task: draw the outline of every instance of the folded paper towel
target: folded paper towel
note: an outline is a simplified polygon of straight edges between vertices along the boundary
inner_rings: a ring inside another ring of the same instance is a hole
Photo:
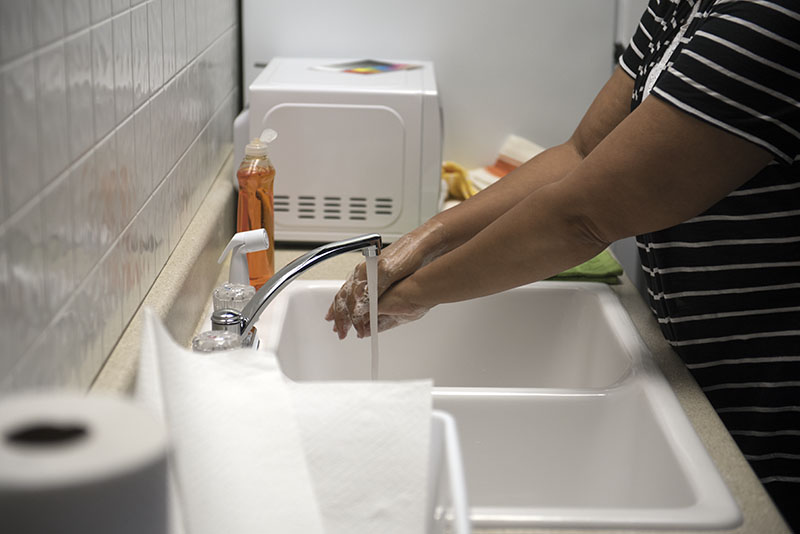
[[[431,384],[427,382],[325,382],[319,383],[295,383],[291,388],[306,455],[327,534],[376,533],[386,534],[419,533],[425,532],[426,492],[430,445],[431,405]]]
[[[323,529],[288,392],[278,371],[276,363],[252,350],[242,350],[219,356],[194,353],[176,345],[156,316],[148,312],[145,326],[137,392],[139,398],[163,416],[175,447],[173,473],[184,529],[190,534],[278,532],[289,533],[322,533]],[[149,395],[158,391],[160,398]]]
[[[156,316],[149,312],[145,324],[136,396],[166,421],[175,445],[173,468],[174,510],[184,525],[174,524],[175,533],[182,527],[190,534],[233,532],[240,534],[260,532],[349,534],[380,532],[416,534],[425,530],[425,511],[431,416],[431,382],[292,383],[281,374],[275,355],[248,349],[212,354],[196,354],[176,345]]]

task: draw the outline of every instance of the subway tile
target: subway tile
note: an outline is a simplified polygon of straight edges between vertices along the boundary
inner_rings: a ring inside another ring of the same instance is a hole
[[[165,180],[160,183],[154,195],[151,199],[153,228],[154,250],[154,268],[157,275],[165,265],[171,251],[169,244],[169,224],[171,219],[170,214],[167,181]]]
[[[0,354],[0,376],[7,375],[19,359],[21,348],[15,343],[17,337],[14,330],[18,323],[6,309],[4,320],[0,321],[0,337],[3,341],[4,350]],[[7,244],[5,225],[0,225],[0,301],[6,303],[10,303],[10,276],[8,262],[8,258],[9,248]]]
[[[6,178],[3,170],[4,166],[4,158],[5,160],[4,152],[0,146],[0,228],[6,220],[8,216],[8,213],[6,205],[6,199],[7,195],[6,190]],[[3,120],[2,111],[2,106],[0,106],[0,124]],[[0,77],[0,84],[2,81],[2,77]]]
[[[64,341],[63,337],[67,332],[58,322],[52,325],[48,325],[35,340],[15,367],[5,378],[2,383],[2,389],[8,391],[42,390],[60,387],[72,388],[77,386],[77,376],[76,367],[72,363],[70,350],[61,345]]]
[[[187,225],[188,209],[188,201],[189,197],[186,185],[187,179],[187,158],[181,158],[176,165],[172,174],[175,212],[178,215],[176,229],[177,234],[173,242],[177,244],[184,229]]]
[[[14,303],[13,311],[8,309],[4,319],[11,322],[14,334],[8,341],[10,352],[18,358],[34,340],[40,327],[50,321],[45,305],[44,282],[42,210],[39,202],[34,202],[27,205],[24,211],[18,212],[9,223],[6,235],[6,245],[8,252],[8,302]]]
[[[92,23],[96,23],[104,21],[112,15],[112,0],[90,0],[91,18]]]
[[[85,351],[83,347],[84,337],[79,337],[81,320],[73,307],[69,306],[60,313],[51,324],[52,334],[49,346],[58,348],[58,367],[64,370],[62,379],[55,385],[79,388],[85,390],[90,386],[94,375],[86,376],[81,372],[85,364]]]
[[[67,89],[65,66],[65,51],[63,43],[59,43],[40,52],[37,57],[37,68],[38,72],[37,81],[37,108],[40,148],[39,157],[42,181],[47,184],[66,168],[70,160],[69,151],[68,128]]]
[[[95,155],[96,190],[92,192],[99,197],[92,201],[90,208],[94,219],[94,223],[101,229],[100,242],[101,251],[105,253],[121,232],[123,225],[121,194],[117,178],[117,157],[116,134],[112,134],[96,146]]]
[[[174,0],[175,36],[175,49],[176,67],[178,71],[183,68],[187,61],[187,41],[186,0]]]
[[[98,303],[102,312],[102,340],[101,361],[97,362],[97,371],[102,365],[106,357],[116,344],[122,331],[122,298],[123,294],[122,273],[124,254],[119,240],[110,251],[101,261],[99,265],[97,284],[102,293],[102,298],[98,299]]]
[[[129,9],[130,5],[130,0],[112,0],[112,13],[117,14]]]
[[[95,138],[99,141],[115,127],[114,75],[113,33],[110,20],[92,28],[91,34],[92,38],[92,74],[93,82],[94,122]]]
[[[180,203],[180,186],[177,168],[174,168],[168,175],[165,180],[168,211],[172,216],[168,221],[168,248],[170,253],[174,250],[178,243],[182,234],[182,225]]]
[[[174,77],[164,88],[165,121],[164,122],[165,130],[164,140],[165,144],[166,166],[165,171],[169,171],[173,167],[177,160],[180,152],[179,139],[180,118],[179,111],[179,101],[177,93],[177,81]]]
[[[148,34],[149,56],[150,86],[152,93],[156,91],[163,85],[164,79],[163,33],[162,28],[161,0],[152,0],[147,4],[148,12]]]
[[[34,18],[33,3],[28,1],[10,0],[0,0],[0,61],[4,62],[12,58],[20,56],[33,50],[34,44],[33,22]]]
[[[80,359],[78,374],[87,378],[96,374],[104,359],[102,352],[102,337],[103,315],[102,303],[103,299],[102,289],[98,281],[99,265],[93,272],[91,277],[76,292],[75,297],[68,305],[67,312],[74,317],[74,327],[78,341],[75,352]]]
[[[78,347],[77,325],[77,317],[70,311],[59,314],[46,328],[34,343],[30,350],[16,370],[16,380],[20,383],[24,382],[27,387],[40,388],[85,388],[90,384],[81,378],[80,371],[83,364],[82,359],[82,353]]]
[[[114,17],[113,22],[113,31],[114,79],[114,93],[116,116],[116,123],[120,122],[132,112],[133,108],[132,45],[130,13],[126,13]]]
[[[34,0],[34,33],[37,46],[42,46],[50,43],[64,36],[65,28],[65,23],[64,0]]]
[[[196,43],[195,56],[201,53],[205,47],[206,38],[205,37],[207,27],[206,20],[206,14],[204,11],[205,6],[202,0],[192,0],[194,4],[195,20],[194,24],[195,28]]]
[[[123,326],[127,325],[139,306],[141,295],[141,283],[144,273],[144,266],[143,257],[139,249],[140,236],[139,232],[140,226],[132,223],[124,232],[118,245],[121,250],[120,266],[121,272],[120,278],[122,297],[121,321]]]
[[[176,144],[176,158],[183,154],[188,147],[191,140],[191,135],[187,96],[189,92],[187,71],[183,70],[174,80],[174,99],[176,103],[175,109],[176,115],[174,120],[175,124],[175,129],[174,133]]]
[[[140,257],[142,270],[140,282],[140,300],[144,299],[153,283],[156,275],[155,265],[156,238],[154,234],[155,228],[154,202],[152,197],[150,197],[140,213],[133,222],[134,231],[137,237],[137,251]]]
[[[5,166],[6,168],[5,159],[6,159],[4,146],[0,146],[0,229],[9,215],[8,213],[7,200]],[[4,107],[0,102],[0,125],[1,125],[5,124],[4,114],[5,112]],[[2,98],[4,87],[4,77],[2,72],[0,72],[0,99]],[[0,126],[0,140],[3,140],[4,131],[2,127]],[[0,254],[2,254],[2,249],[0,249]]]
[[[186,15],[187,53],[187,57],[190,61],[195,58],[198,52],[197,19],[197,0],[186,0]]]
[[[44,285],[47,309],[54,315],[62,306],[76,286],[74,262],[74,249],[72,242],[74,233],[73,210],[73,201],[74,195],[72,189],[73,183],[70,177],[69,173],[65,173],[47,190],[42,202],[44,232],[43,237]]]
[[[147,0],[130,0],[131,6],[134,7],[146,1]]]
[[[65,27],[67,35],[86,28],[91,22],[91,15],[90,0],[64,0]]]
[[[207,191],[203,178],[203,173],[199,166],[199,161],[197,157],[197,145],[193,144],[187,152],[188,155],[187,182],[189,189],[189,210],[190,214],[195,214]]]
[[[120,125],[116,133],[117,161],[116,188],[119,196],[120,206],[118,215],[121,220],[121,226],[127,225],[130,220],[139,208],[142,195],[135,179],[135,130],[133,117],[129,117],[124,123]]]
[[[189,135],[192,140],[196,137],[200,130],[201,124],[199,94],[199,66],[198,62],[192,62],[185,71],[184,75],[187,85],[187,92],[181,97],[184,99],[189,125],[188,123]]]
[[[103,264],[98,264],[93,270],[89,277],[76,293],[76,297],[70,304],[68,310],[73,311],[76,318],[76,327],[77,335],[80,341],[79,347],[81,355],[80,368],[76,371],[88,381],[97,373],[107,356],[103,349],[103,336],[106,319],[106,286],[104,282],[102,271]]]
[[[174,0],[161,0],[162,10],[162,25],[163,43],[164,61],[165,83],[174,75],[176,71],[175,26]]]
[[[161,181],[166,174],[168,167],[167,139],[168,135],[166,130],[169,126],[168,107],[166,89],[161,89],[153,97],[149,106],[151,113],[152,172],[155,176],[157,183]]]
[[[89,31],[85,31],[65,40],[67,95],[68,137],[70,160],[75,160],[92,147],[95,138],[94,127],[94,112],[92,84],[92,46],[91,35]]]
[[[102,228],[94,221],[98,220],[96,203],[101,201],[101,196],[98,191],[94,161],[94,151],[83,156],[70,170],[69,179],[72,184],[73,224],[73,234],[70,242],[73,249],[74,274],[76,283],[80,283],[89,273],[101,255],[100,235]]]
[[[0,103],[3,107],[2,142],[4,154],[4,164],[6,207],[10,216],[41,190],[41,182],[38,161],[39,140],[37,133],[36,95],[35,86],[35,63],[32,57],[17,64],[3,72],[0,80],[1,96]]]
[[[142,187],[143,195],[142,203],[152,194],[158,182],[153,171],[152,158],[151,127],[151,105],[141,107],[134,115],[135,141],[135,158],[136,162],[135,173],[135,181]]]
[[[134,108],[139,106],[151,95],[150,88],[149,55],[148,40],[148,20],[147,5],[141,5],[131,10],[132,40],[132,66],[134,101]]]

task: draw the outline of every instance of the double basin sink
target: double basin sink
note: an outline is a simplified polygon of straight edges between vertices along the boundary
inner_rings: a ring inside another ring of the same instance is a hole
[[[472,526],[479,528],[667,528],[683,530],[733,528],[742,522],[739,509],[616,295],[605,285],[588,283],[540,282],[484,298],[435,307],[423,319],[380,334],[380,380],[434,379],[433,407],[455,417],[462,451]],[[276,352],[285,374],[294,381],[369,380],[371,375],[370,341],[351,335],[341,342],[331,330],[331,324],[322,319],[341,281],[294,281],[271,305],[257,325],[263,349]]]

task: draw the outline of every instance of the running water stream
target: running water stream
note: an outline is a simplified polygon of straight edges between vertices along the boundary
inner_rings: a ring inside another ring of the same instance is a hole
[[[378,327],[378,315],[377,260],[377,256],[366,256],[367,286],[370,311],[369,310],[370,324],[371,352],[371,376],[372,380],[377,380],[379,373],[379,364]]]

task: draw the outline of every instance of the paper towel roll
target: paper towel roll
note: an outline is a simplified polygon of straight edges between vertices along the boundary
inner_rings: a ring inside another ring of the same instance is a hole
[[[59,533],[64,534],[165,534],[167,530],[166,483],[168,442],[164,428],[140,407],[120,398],[100,396],[85,396],[77,393],[20,394],[0,400],[0,531],[17,534]]]

